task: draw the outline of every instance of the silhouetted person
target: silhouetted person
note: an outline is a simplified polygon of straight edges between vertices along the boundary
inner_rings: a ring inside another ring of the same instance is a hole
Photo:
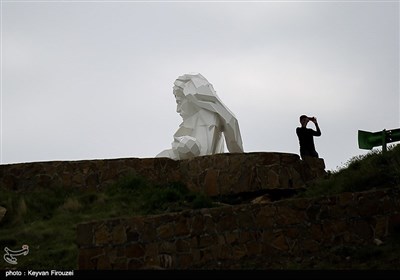
[[[305,115],[301,115],[300,118],[301,127],[297,127],[296,129],[296,133],[299,139],[300,149],[300,154],[302,159],[307,156],[314,157],[318,158],[319,156],[315,149],[315,147],[313,137],[316,136],[320,136],[321,132],[319,126],[315,117],[308,117]],[[311,121],[315,124],[316,130],[311,129],[306,127],[309,121]]]

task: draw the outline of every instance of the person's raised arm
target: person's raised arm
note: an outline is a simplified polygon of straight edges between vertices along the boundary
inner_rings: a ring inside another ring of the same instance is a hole
[[[316,129],[316,131],[313,131],[313,135],[316,136],[321,136],[321,131],[316,118],[314,117],[310,119],[315,125]]]

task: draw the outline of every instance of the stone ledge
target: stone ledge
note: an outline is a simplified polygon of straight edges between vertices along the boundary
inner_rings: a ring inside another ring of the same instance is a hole
[[[179,181],[187,185],[189,189],[204,193],[209,196],[226,195],[272,189],[297,189],[305,187],[306,183],[324,175],[325,167],[323,159],[311,159],[306,162],[301,160],[298,154],[267,152],[254,152],[250,153],[228,153],[197,157],[192,159],[176,161],[166,158],[131,158],[96,160],[40,162],[0,165],[0,186],[10,189],[19,190],[27,190],[37,187],[54,187],[58,186],[80,188],[90,188],[101,189],[132,173],[142,176],[151,182],[158,184]]]

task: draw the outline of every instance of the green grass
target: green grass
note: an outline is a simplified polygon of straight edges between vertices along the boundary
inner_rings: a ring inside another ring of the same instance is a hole
[[[400,185],[400,145],[398,145],[389,147],[387,152],[382,154],[380,151],[372,151],[365,155],[354,157],[347,162],[343,168],[333,172],[326,178],[320,179],[308,187],[305,192],[302,193],[298,196],[305,197],[313,197],[325,195],[331,195],[346,192],[356,192],[374,189],[396,187]]]
[[[94,220],[137,215],[155,214],[207,207],[213,207],[213,202],[205,195],[191,192],[182,184],[178,182],[161,185],[154,185],[142,178],[134,175],[130,175],[122,179],[112,186],[108,186],[104,191],[58,188],[48,189],[37,189],[27,192],[17,192],[4,189],[0,189],[0,205],[7,209],[6,215],[0,225],[0,247],[2,251],[6,247],[12,250],[20,250],[23,244],[29,245],[29,254],[25,256],[18,256],[18,265],[9,265],[4,261],[0,261],[0,269],[77,269],[78,248],[75,242],[76,238],[76,225],[79,223]]]

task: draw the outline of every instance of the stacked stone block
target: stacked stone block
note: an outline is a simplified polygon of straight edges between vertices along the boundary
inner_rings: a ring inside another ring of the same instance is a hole
[[[247,204],[196,210],[189,210],[177,213],[93,222],[78,225],[79,269],[181,269],[204,268],[233,268],[243,259],[257,257],[273,260],[295,259],[319,254],[334,246],[346,244],[370,244],[375,239],[383,239],[393,227],[400,225],[400,193],[398,189],[389,189],[356,193],[345,193],[333,196],[310,199],[306,198],[290,199],[261,204]]]

